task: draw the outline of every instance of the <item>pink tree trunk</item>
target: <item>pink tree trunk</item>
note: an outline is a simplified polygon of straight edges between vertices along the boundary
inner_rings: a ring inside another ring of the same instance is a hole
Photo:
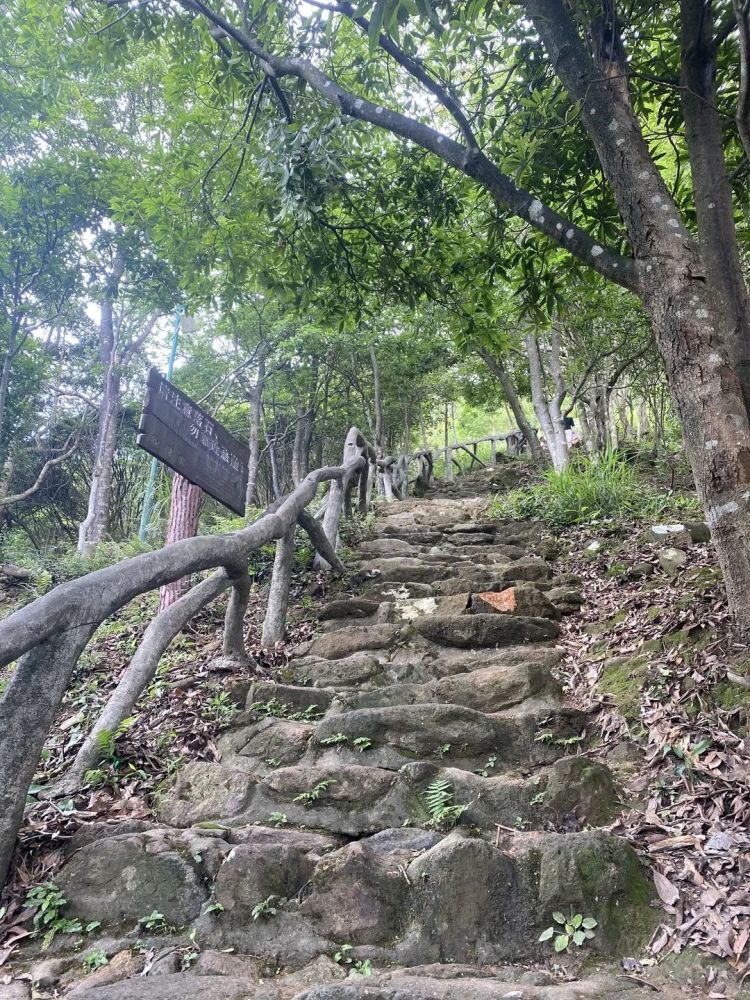
[[[173,477],[169,520],[165,544],[167,546],[179,540],[196,536],[203,495],[201,488],[191,483],[176,472]],[[160,590],[160,601],[159,610],[163,611],[181,597],[187,590],[189,578],[185,577],[164,586]]]

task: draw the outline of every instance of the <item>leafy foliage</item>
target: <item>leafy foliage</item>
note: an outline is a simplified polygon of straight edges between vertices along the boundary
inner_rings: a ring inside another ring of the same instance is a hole
[[[603,455],[590,459],[579,457],[560,472],[546,470],[540,483],[496,497],[491,506],[492,515],[519,518],[539,518],[552,527],[562,527],[577,524],[589,524],[608,519],[661,517],[668,513],[697,512],[697,503],[673,493],[658,490],[645,483],[631,463],[613,449],[607,449]]]
[[[326,779],[318,782],[309,790],[301,793],[292,799],[296,803],[300,803],[306,806],[311,805],[316,802],[327,789],[331,785],[335,783],[335,779]]]
[[[448,829],[455,825],[468,807],[464,805],[454,804],[454,795],[452,785],[446,777],[439,777],[429,784],[425,790],[423,796],[424,803],[427,809],[429,818],[426,825],[440,829]]]
[[[560,912],[553,913],[554,924],[543,931],[538,940],[542,942],[554,939],[553,944],[554,950],[558,953],[569,950],[571,944],[581,947],[595,936],[594,930],[597,926],[597,921],[591,917],[584,917],[579,913],[573,913],[572,909],[567,917]]]
[[[67,934],[90,933],[100,926],[98,921],[89,922],[85,926],[79,919],[64,917],[63,911],[68,902],[63,893],[54,882],[48,881],[35,887],[26,895],[25,905],[34,911],[33,924],[35,936],[42,936],[42,949],[47,950],[58,933]]]
[[[267,897],[253,906],[251,913],[252,918],[255,922],[260,919],[269,919],[276,916],[279,907],[283,906],[287,901],[285,897],[281,897],[272,894]]]

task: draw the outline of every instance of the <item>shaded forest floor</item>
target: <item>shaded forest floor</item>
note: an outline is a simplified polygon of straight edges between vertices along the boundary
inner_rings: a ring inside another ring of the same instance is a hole
[[[689,995],[724,997],[728,984],[721,957],[741,976],[749,969],[750,909],[750,780],[749,691],[727,680],[727,670],[742,672],[747,650],[732,644],[727,607],[709,543],[686,545],[686,566],[671,576],[658,562],[663,544],[645,540],[650,522],[606,521],[550,533],[550,555],[556,555],[556,571],[579,576],[582,610],[565,618],[561,640],[567,654],[558,671],[573,700],[591,711],[598,738],[594,753],[604,758],[621,783],[626,808],[611,829],[627,837],[654,868],[665,915],[646,953],[624,972],[637,977],[644,967],[696,945],[701,955],[681,978]],[[23,902],[32,886],[53,879],[68,838],[85,822],[151,817],[154,796],[185,760],[218,760],[215,736],[237,711],[231,685],[247,678],[248,670],[235,674],[213,670],[220,648],[223,605],[217,601],[172,644],[135,718],[118,738],[115,751],[89,778],[89,787],[64,800],[32,802],[16,856],[12,880],[0,905],[0,967],[32,929]],[[155,598],[140,598],[100,629],[80,665],[47,748],[39,785],[51,783],[62,773],[132,655],[154,611]],[[310,635],[324,582],[299,571],[292,597],[293,615],[288,642],[263,651],[258,643],[271,556],[257,566],[258,589],[248,619],[248,645],[257,662],[255,676],[283,680],[289,649]],[[5,607],[18,597],[8,591]]]

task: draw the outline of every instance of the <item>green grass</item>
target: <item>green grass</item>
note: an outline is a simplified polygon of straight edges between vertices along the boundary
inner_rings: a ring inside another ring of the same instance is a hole
[[[587,524],[609,518],[656,519],[685,515],[700,517],[700,506],[696,498],[658,489],[642,479],[635,468],[615,452],[610,450],[596,460],[578,456],[561,472],[545,471],[542,481],[529,487],[515,490],[496,498],[491,507],[491,515],[518,518],[538,518],[553,527]]]

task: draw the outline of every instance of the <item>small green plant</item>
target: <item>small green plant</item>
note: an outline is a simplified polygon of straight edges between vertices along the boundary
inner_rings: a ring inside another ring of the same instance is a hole
[[[208,715],[210,720],[222,726],[228,725],[237,713],[239,709],[236,703],[232,700],[231,696],[228,692],[224,691],[209,698],[207,703]]]
[[[591,917],[584,917],[579,913],[574,914],[571,908],[568,918],[560,912],[553,913],[553,920],[557,926],[553,925],[544,930],[538,940],[542,942],[548,941],[554,938],[553,944],[554,950],[558,953],[569,950],[571,943],[580,947],[595,936],[594,930],[597,926],[597,921]]]
[[[166,932],[172,929],[166,921],[163,914],[157,910],[153,910],[150,914],[139,919],[138,924],[147,930],[158,933]]]
[[[353,961],[351,954],[353,946],[350,944],[342,944],[334,954],[333,959],[337,964],[344,965],[351,965]]]
[[[348,742],[348,736],[343,733],[339,732],[321,740],[320,739],[320,744],[324,746],[334,746],[343,744]]]
[[[84,926],[79,919],[63,917],[62,910],[68,904],[64,894],[54,882],[48,881],[32,889],[26,896],[25,905],[35,911],[33,921],[33,936],[42,938],[42,949],[47,950],[57,934],[90,933],[101,925],[98,921],[89,922]]]
[[[320,718],[321,714],[316,704],[312,704],[303,710],[299,711],[293,711],[293,706],[280,702],[278,699],[274,698],[264,702],[255,702],[249,707],[260,714],[275,717],[288,719],[294,721],[315,721]]]
[[[585,740],[585,732],[575,736],[565,737],[555,737],[554,733],[548,730],[541,730],[535,737],[535,741],[547,743],[561,747],[566,747],[578,744]]]
[[[543,804],[545,799],[546,793],[545,791],[540,791],[533,796],[530,800],[530,805],[534,806]]]
[[[83,967],[89,973],[107,965],[109,961],[105,952],[101,949],[95,949],[87,954],[83,959]]]
[[[437,753],[443,758],[451,749],[451,744],[446,743],[441,745],[437,749]]]
[[[670,754],[679,760],[674,769],[677,776],[691,778],[701,755],[711,748],[713,742],[707,738],[703,738],[692,747],[686,747],[679,744],[665,744],[662,749],[662,757],[666,758]]]
[[[265,763],[271,767],[279,767],[282,762],[279,758],[274,757],[270,757],[265,759]]]
[[[318,800],[323,792],[332,784],[335,783],[335,779],[328,779],[317,782],[309,791],[301,793],[293,799],[293,802],[305,805],[310,805]]]
[[[287,901],[286,897],[280,897],[276,895],[269,895],[266,899],[256,903],[251,912],[252,919],[256,921],[260,919],[270,919],[276,915],[279,907],[283,906]]]
[[[214,901],[207,904],[204,909],[204,913],[208,914],[211,913],[219,913],[224,911],[224,907],[220,902]]]
[[[278,828],[281,827],[289,822],[286,814],[279,811],[273,811],[268,818],[268,823]]]
[[[368,977],[372,975],[372,967],[370,959],[354,960],[351,953],[353,946],[350,944],[342,944],[334,954],[333,959],[337,964],[350,967],[349,976],[359,976]]]
[[[455,804],[453,800],[453,790],[450,782],[445,776],[436,779],[427,786],[423,797],[429,816],[426,826],[441,829],[448,829],[455,825],[468,807],[464,805]]]
[[[478,769],[475,773],[483,777],[488,777],[489,771],[493,769],[496,765],[497,761],[497,755],[492,754],[488,759],[486,763],[482,768]]]
[[[102,729],[96,736],[95,741],[100,752],[107,760],[111,760],[115,757],[116,747],[116,741],[128,731],[136,720],[135,717],[128,717],[122,721],[114,731],[107,729]]]
[[[372,747],[372,742],[369,738],[365,737],[360,737],[353,740],[353,745],[360,753]]]

